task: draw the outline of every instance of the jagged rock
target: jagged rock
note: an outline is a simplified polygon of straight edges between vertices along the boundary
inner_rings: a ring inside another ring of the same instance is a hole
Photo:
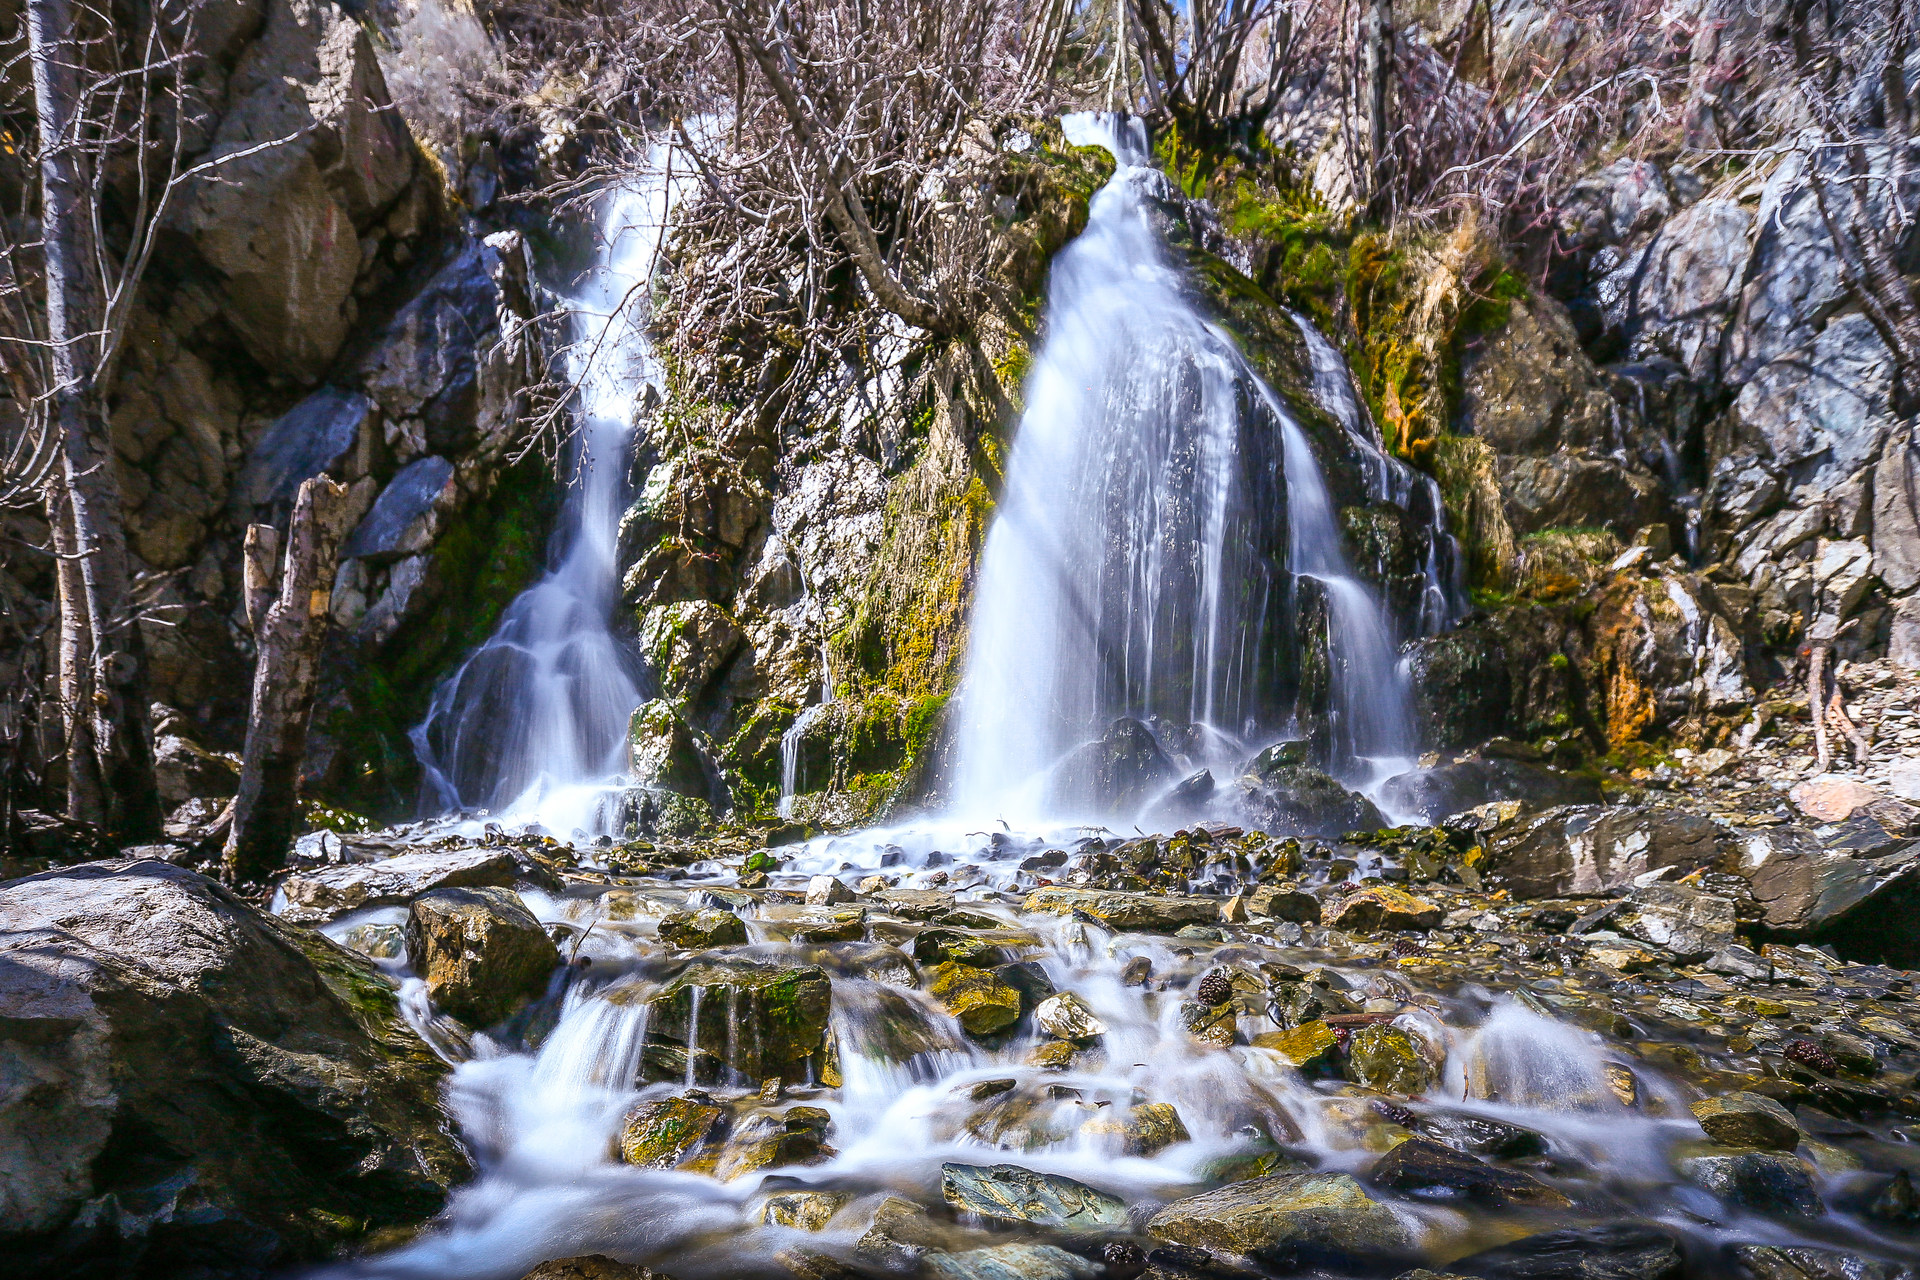
[[[399,924],[362,924],[348,931],[341,940],[343,946],[371,959],[399,959],[406,955],[405,929]]]
[[[1749,240],[1756,216],[1736,199],[1702,199],[1655,230],[1616,250],[1601,250],[1592,269],[1598,281],[1593,292],[1608,333],[1632,358],[1667,357],[1685,368],[1690,376],[1710,386],[1718,378],[1721,336],[1737,300],[1751,250]]]
[[[909,920],[930,920],[951,911],[954,906],[954,896],[948,891],[933,889],[886,888],[873,896],[888,911]]]
[[[1318,899],[1293,884],[1284,883],[1276,886],[1264,885],[1254,889],[1247,899],[1248,912],[1252,917],[1311,924],[1320,924],[1322,909]]]
[[[1092,916],[1110,928],[1125,931],[1172,932],[1185,925],[1217,923],[1219,919],[1219,899],[1204,896],[1168,895],[1047,887],[1028,894],[1024,910],[1067,916],[1078,910]]]
[[[1787,939],[1830,942],[1848,954],[1881,962],[1903,965],[1920,963],[1920,942],[1910,928],[1911,912],[1920,900],[1920,850],[1909,844],[1880,857],[1858,857],[1827,849],[1810,831],[1783,826],[1748,832],[1727,859],[1727,868],[1747,880],[1768,929]]]
[[[1304,765],[1275,768],[1262,775],[1246,775],[1239,781],[1238,807],[1248,821],[1268,832],[1281,835],[1342,835],[1352,832],[1380,830],[1387,824],[1375,805],[1365,797],[1351,791],[1321,771]]]
[[[928,1251],[919,1260],[926,1273],[940,1280],[1095,1280],[1102,1272],[1098,1265],[1054,1245],[1015,1243],[953,1253]]]
[[[743,637],[737,622],[721,607],[709,601],[701,600],[658,605],[648,610],[640,623],[639,643],[657,677],[664,695],[680,703],[697,697],[739,648]]]
[[[1673,866],[1678,874],[1712,866],[1720,855],[1721,833],[1709,818],[1677,810],[1615,810],[1583,806],[1552,810],[1495,833],[1488,846],[1489,859],[1484,870],[1494,884],[1508,888],[1518,898],[1544,898],[1599,893],[1624,886],[1648,871]]]
[[[1345,1071],[1349,1080],[1375,1091],[1407,1097],[1416,1097],[1431,1087],[1438,1075],[1437,1069],[1407,1031],[1389,1024],[1376,1024],[1361,1028],[1353,1033],[1347,1048]]]
[[[378,562],[429,551],[439,530],[434,518],[438,509],[447,504],[454,473],[453,462],[430,454],[404,466],[378,495],[372,507],[341,546],[341,560],[360,558]]]
[[[1530,1236],[1449,1262],[1451,1272],[1491,1280],[1658,1280],[1673,1280],[1683,1273],[1684,1261],[1679,1238],[1664,1230],[1637,1222],[1553,1231]]]
[[[1620,932],[1683,957],[1703,957],[1723,950],[1733,943],[1737,922],[1733,900],[1680,886],[1656,883],[1634,889],[1627,899],[1632,915],[1618,925]]]
[[[171,808],[197,798],[230,798],[238,789],[238,771],[231,762],[206,750],[179,733],[158,733],[153,744],[156,782],[162,802]]]
[[[1159,1241],[1248,1257],[1270,1266],[1394,1257],[1411,1252],[1413,1237],[1406,1224],[1389,1208],[1373,1200],[1353,1178],[1345,1174],[1291,1173],[1250,1179],[1176,1201],[1159,1211],[1148,1223],[1148,1232]]]
[[[735,1124],[718,1149],[687,1163],[686,1167],[711,1174],[724,1182],[766,1169],[818,1163],[834,1154],[824,1140],[831,1127],[831,1116],[825,1109],[809,1106],[793,1106],[780,1113],[755,1112]]]
[[[297,924],[317,923],[364,908],[404,904],[427,891],[452,888],[509,887],[526,876],[514,854],[503,849],[472,848],[458,851],[408,853],[376,862],[342,864],[294,874],[282,883],[279,916]]]
[[[1010,957],[1006,949],[990,941],[963,930],[937,927],[921,931],[913,941],[913,957],[922,964],[937,965],[945,960],[981,968],[992,968],[1008,962]]]
[[[1792,1153],[1733,1149],[1702,1144],[1677,1150],[1676,1168],[1682,1176],[1732,1203],[1759,1212],[1792,1217],[1816,1217],[1824,1211],[1807,1164]]]
[[[1848,1252],[1798,1246],[1739,1244],[1729,1250],[1735,1260],[1754,1280],[1915,1280],[1916,1268],[1898,1263],[1873,1260]]]
[[[1493,1166],[1472,1156],[1421,1138],[1412,1138],[1398,1144],[1375,1164],[1368,1179],[1383,1187],[1428,1198],[1459,1199],[1493,1207],[1526,1206],[1549,1208],[1570,1208],[1571,1202],[1565,1195],[1521,1171]]]
[[[838,878],[828,875],[816,875],[809,880],[806,896],[808,906],[831,906],[854,902],[857,896]]]
[[[9,1258],[22,1275],[72,1274],[105,1252],[130,1259],[128,1275],[171,1276],[179,1257],[197,1255],[264,1270],[330,1255],[368,1229],[417,1221],[438,1210],[450,1186],[470,1173],[439,1097],[447,1070],[401,1018],[393,989],[368,962],[316,934],[264,915],[209,879],[162,862],[114,861],[43,874],[0,886],[0,947],[9,977],[0,987],[0,1060],[16,1085],[0,1098],[0,1131],[8,1134],[0,1212]],[[152,1206],[137,1216],[84,1214],[87,1203]]]
[[[663,917],[658,926],[658,936],[670,945],[687,950],[700,950],[745,944],[747,940],[746,928],[738,916],[729,911],[708,908],[692,911],[677,911]]]
[[[1386,930],[1426,930],[1438,926],[1445,913],[1439,906],[1388,885],[1372,884],[1334,902],[1330,908],[1322,907],[1327,926],[1348,931],[1370,932]]]
[[[1758,369],[1736,397],[1732,411],[1741,427],[1766,443],[1775,464],[1805,473],[1805,481],[1818,489],[1832,486],[1872,464],[1875,453],[1892,424],[1887,408],[1892,366],[1885,346],[1865,314],[1849,313],[1832,318],[1800,351],[1785,351]]]
[[[1050,997],[1040,1002],[1034,1011],[1035,1022],[1047,1033],[1063,1040],[1076,1041],[1092,1040],[1106,1034],[1108,1028],[1079,996],[1069,992]]]
[[[320,387],[275,421],[258,437],[230,492],[237,518],[248,519],[257,508],[291,503],[301,482],[335,466],[356,444],[374,407],[365,395],[331,386]]]
[[[697,739],[674,703],[658,698],[636,708],[629,723],[630,767],[639,786],[704,800],[710,794],[708,766]]]
[[[1383,800],[1397,811],[1416,813],[1432,824],[1486,804],[1519,801],[1529,808],[1571,805],[1597,806],[1603,801],[1598,784],[1590,776],[1564,773],[1541,765],[1509,759],[1464,760],[1390,778],[1383,790]]]
[[[1005,1029],[1018,1020],[1022,1011],[1021,993],[991,972],[951,962],[945,962],[935,967],[928,977],[927,992],[941,1003],[972,1036],[986,1036]]]
[[[1041,1226],[1074,1229],[1120,1226],[1128,1221],[1125,1203],[1069,1178],[1032,1172],[1012,1165],[978,1166],[949,1163],[941,1167],[941,1188],[946,1202],[961,1212],[999,1220],[1026,1222]]]
[[[1316,1019],[1303,1022],[1292,1029],[1256,1035],[1251,1042],[1254,1047],[1277,1052],[1296,1068],[1306,1068],[1328,1060],[1337,1046],[1337,1038],[1331,1027],[1323,1021]]]
[[[410,906],[407,930],[408,952],[415,967],[423,976],[434,1005],[470,1026],[491,1026],[543,992],[560,958],[556,946],[516,893],[501,887],[442,888],[417,897]]]
[[[1116,1108],[1107,1108],[1099,1115],[1082,1123],[1081,1134],[1089,1136],[1103,1136],[1115,1142],[1125,1155],[1150,1157],[1170,1146],[1191,1140],[1191,1135],[1174,1106],[1169,1103],[1143,1103],[1129,1107],[1115,1115]]]
[[[662,1169],[673,1167],[715,1133],[725,1114],[719,1105],[689,1097],[670,1097],[637,1104],[625,1116],[617,1141],[620,1158],[627,1164]]]
[[[1703,1099],[1690,1105],[1692,1114],[1712,1140],[1725,1146],[1759,1148],[1792,1152],[1799,1146],[1803,1136],[1791,1113],[1770,1098],[1747,1092],[1734,1092],[1723,1097]]]
[[[866,938],[867,930],[867,912],[863,906],[836,910],[816,909],[806,912],[789,922],[788,934],[792,941],[817,944],[860,941]]]
[[[822,1080],[827,1067],[827,1029],[832,986],[821,968],[734,960],[696,962],[649,999],[648,1040],[686,1046],[696,989],[700,992],[696,1045],[709,1054],[729,1053],[728,1067],[755,1083],[774,1076],[787,1081]]]
[[[789,1191],[768,1195],[763,1203],[761,1221],[766,1224],[789,1227],[815,1232],[823,1231],[836,1213],[853,1201],[853,1195],[847,1192]]]
[[[1161,749],[1151,730],[1138,720],[1123,717],[1113,721],[1101,739],[1088,743],[1068,755],[1054,770],[1048,792],[1048,803],[1060,812],[1117,813],[1136,811],[1174,778],[1174,768]]]
[[[1499,469],[1500,486],[1507,501],[1507,518],[1516,533],[1528,534],[1556,528],[1596,527],[1624,534],[1647,525],[1668,523],[1672,507],[1658,479],[1608,460],[1568,452],[1538,457],[1502,458]]]

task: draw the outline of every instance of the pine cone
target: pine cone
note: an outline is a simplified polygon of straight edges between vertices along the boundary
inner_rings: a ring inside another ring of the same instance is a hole
[[[1197,993],[1201,1002],[1211,1007],[1225,1004],[1232,998],[1233,990],[1231,981],[1223,972],[1216,970],[1207,974],[1200,982]]]
[[[1839,1072],[1839,1063],[1831,1054],[1815,1042],[1804,1039],[1793,1039],[1784,1046],[1783,1054],[1786,1059],[1827,1075],[1833,1075]]]
[[[1102,1259],[1107,1267],[1108,1275],[1119,1280],[1137,1275],[1145,1269],[1146,1259],[1144,1252],[1137,1244],[1129,1241],[1114,1241],[1107,1244],[1102,1251]]]

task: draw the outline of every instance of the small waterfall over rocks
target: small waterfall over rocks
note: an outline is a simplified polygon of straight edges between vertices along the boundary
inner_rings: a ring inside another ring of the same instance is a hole
[[[1093,200],[1086,230],[1053,264],[1044,324],[999,509],[981,561],[960,710],[956,812],[1018,821],[1081,816],[1048,775],[1062,757],[1119,717],[1185,733],[1193,760],[1237,764],[1253,746],[1287,735],[1310,737],[1329,773],[1366,786],[1406,766],[1414,747],[1407,688],[1383,605],[1347,562],[1332,500],[1304,430],[1222,327],[1206,319],[1156,229],[1157,205],[1172,197],[1169,181],[1152,166],[1141,122],[1083,115],[1068,120],[1073,141],[1107,146],[1119,169]],[[1363,435],[1350,388],[1316,368],[1316,385],[1374,465],[1368,488],[1383,499],[1412,488],[1412,480]],[[1326,344],[1312,333],[1317,367]]]
[[[617,528],[627,497],[627,461],[638,394],[659,376],[646,338],[647,296],[645,290],[673,198],[662,149],[644,182],[611,193],[603,215],[602,258],[570,303],[576,324],[569,371],[578,389],[578,425],[565,504],[551,546],[552,568],[509,606],[492,636],[435,690],[426,718],[411,735],[426,776],[427,806],[443,813],[485,810],[565,834],[610,832],[617,821],[617,793],[625,780],[628,719],[642,701],[640,668],[610,627],[618,582]]]

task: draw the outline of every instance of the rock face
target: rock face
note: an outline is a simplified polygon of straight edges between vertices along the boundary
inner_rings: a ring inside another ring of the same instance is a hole
[[[827,1023],[831,1000],[830,981],[819,967],[733,962],[704,961],[695,963],[650,999],[649,1038],[685,1046],[697,1011],[696,1046],[715,1061],[732,1049],[726,1064],[755,1083],[774,1077],[791,1082],[822,1078],[827,1068]],[[678,1074],[685,1076],[684,1056]]]
[[[1721,834],[1708,817],[1673,810],[1623,811],[1581,806],[1551,810],[1497,835],[1489,847],[1488,872],[1492,883],[1509,887],[1519,897],[1546,897],[1597,893],[1621,887],[1648,871],[1671,866],[1681,873],[1712,866],[1720,855]]]
[[[504,1019],[523,1004],[543,993],[560,958],[556,946],[514,891],[497,887],[437,889],[412,901],[407,929],[408,952],[416,970],[423,975],[433,1004],[471,1026],[485,1027]]]
[[[64,1274],[79,1256],[117,1253],[131,1276],[178,1276],[182,1257],[211,1259],[207,1275],[249,1274],[323,1256],[367,1227],[416,1221],[437,1210],[451,1184],[467,1175],[467,1160],[438,1101],[445,1069],[399,1016],[393,991],[366,961],[314,934],[260,914],[209,880],[161,862],[101,862],[0,885],[0,949],[9,977],[0,987],[0,1060],[17,1086],[0,1105],[6,1173],[0,1184],[0,1253],[20,1275]],[[113,1211],[115,1204],[151,1206],[134,1216]]]
[[[1279,1174],[1247,1180],[1170,1203],[1150,1220],[1147,1231],[1160,1241],[1242,1256],[1275,1266],[1390,1259],[1408,1254],[1412,1247],[1412,1232],[1391,1209],[1372,1199],[1354,1179],[1344,1174]]]

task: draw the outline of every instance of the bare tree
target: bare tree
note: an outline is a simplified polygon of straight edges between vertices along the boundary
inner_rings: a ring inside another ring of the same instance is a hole
[[[1260,133],[1280,102],[1301,52],[1295,15],[1296,6],[1311,12],[1322,6],[1297,5],[1289,0],[1192,0],[1177,7],[1168,0],[1130,0],[1133,36],[1144,73],[1143,90],[1148,111],[1159,123],[1170,124],[1204,147],[1241,144]]]

